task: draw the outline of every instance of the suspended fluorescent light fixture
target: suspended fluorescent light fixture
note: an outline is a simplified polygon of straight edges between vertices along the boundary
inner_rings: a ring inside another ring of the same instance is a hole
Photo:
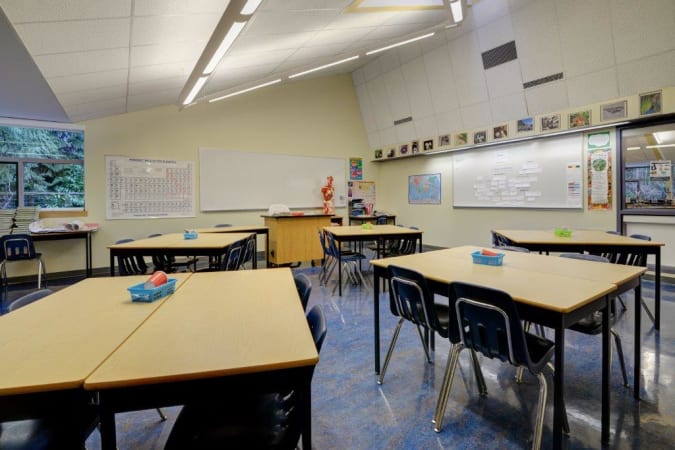
[[[661,144],[659,145],[648,145],[644,147],[648,149],[659,148],[670,148],[675,147],[675,144]]]
[[[231,0],[227,6],[211,37],[179,96],[179,103],[183,106],[191,104],[208,79],[244,28],[251,16],[261,4],[263,0]]]
[[[455,1],[450,3],[450,7],[453,18],[453,19],[456,23],[459,22],[463,21],[463,12],[462,7],[461,0],[460,0]]]
[[[185,105],[192,103],[192,102],[196,96],[203,87],[207,80],[208,80],[208,76],[202,76],[196,81],[188,95],[185,99],[183,103]]]
[[[351,57],[327,64],[311,69],[298,73],[287,76],[290,79],[298,77],[314,72],[321,70],[341,64],[347,62],[360,58],[356,55]]]
[[[254,13],[259,6],[261,4],[262,0],[248,0],[248,1],[244,6],[241,11],[242,16],[243,15],[250,15]]]
[[[202,73],[209,74],[216,68],[218,64],[245,26],[246,22],[234,22],[219,46],[212,56],[209,62]]]
[[[436,32],[432,32],[427,34],[410,39],[377,49],[366,52],[367,56],[374,54],[394,48],[427,38],[433,36]]]
[[[218,101],[238,95],[252,91],[261,88],[276,84],[283,80],[280,78],[272,81],[268,82],[258,85],[245,89],[232,93],[222,96],[217,97],[209,100],[209,102],[214,102]]]

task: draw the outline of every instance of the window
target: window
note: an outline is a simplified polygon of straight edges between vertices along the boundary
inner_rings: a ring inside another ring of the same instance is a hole
[[[0,209],[11,209],[23,206],[39,206],[44,209],[73,208],[84,209],[84,131],[80,129],[66,129],[4,124],[0,124]]]

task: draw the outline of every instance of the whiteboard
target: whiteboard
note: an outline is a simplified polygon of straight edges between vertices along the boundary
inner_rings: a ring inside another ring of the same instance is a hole
[[[502,145],[453,154],[453,206],[458,207],[522,208],[583,208],[582,160],[583,144],[582,133],[571,135]]]
[[[335,207],[344,207],[346,203],[346,159],[322,157],[314,157],[280,154],[248,152],[207,148],[199,148],[200,166],[199,176],[200,188],[200,211],[255,210],[267,210],[271,204],[283,204],[291,208],[310,208],[323,206],[321,187],[325,185],[328,176],[333,176],[335,189],[333,198]]]

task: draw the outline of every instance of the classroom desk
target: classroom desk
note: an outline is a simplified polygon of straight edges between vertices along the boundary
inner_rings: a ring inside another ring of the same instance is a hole
[[[337,226],[323,227],[324,231],[331,234],[334,238],[339,249],[344,242],[353,242],[376,241],[377,247],[377,258],[379,258],[384,248],[386,240],[412,238],[418,239],[418,249],[421,254],[422,250],[422,232],[421,230],[391,225],[372,225],[372,227],[365,229],[360,226]],[[339,296],[342,295],[342,268],[341,253],[338,256],[338,274]]]
[[[199,233],[234,233],[247,232],[265,236],[265,255],[266,267],[269,267],[269,229],[267,226],[249,225],[243,226],[219,227],[199,228],[195,230]],[[257,267],[257,255],[254,259],[253,267]]]
[[[636,299],[640,293],[640,277],[646,269],[640,267],[599,264],[593,267],[599,279],[589,279],[588,275],[577,276],[575,265],[581,273],[589,267],[589,262],[576,260],[556,260],[552,268],[563,267],[549,271],[538,255],[522,254],[515,257],[510,253],[505,256],[503,266],[498,267],[473,264],[470,253],[480,247],[468,246],[462,248],[435,251],[371,261],[374,267],[374,334],[375,370],[378,374],[380,368],[379,317],[379,278],[387,276],[386,270],[389,263],[415,270],[425,275],[432,291],[437,294],[447,296],[447,285],[455,280],[483,285],[508,292],[518,304],[521,318],[553,328],[555,332],[554,420],[553,435],[554,448],[562,448],[562,426],[564,390],[564,345],[565,329],[592,312],[605,309],[609,296],[630,289],[636,289]],[[603,314],[602,351],[602,385],[601,440],[606,443],[609,438],[609,377],[610,367],[609,314]],[[513,265],[512,259],[520,261]]]
[[[573,230],[570,237],[559,237],[555,235],[553,230],[492,230],[496,234],[501,236],[514,245],[527,248],[532,251],[547,252],[587,252],[595,254],[618,252],[640,253],[655,256],[655,292],[654,325],[656,330],[660,329],[661,303],[661,247],[666,245],[662,242],[648,241],[608,233],[598,230]]]
[[[396,215],[384,214],[379,215],[349,215],[349,225],[351,226],[353,221],[357,223],[357,224],[361,224],[366,222],[370,222],[374,224],[376,223],[378,217],[383,216],[387,218],[387,224],[396,225]]]
[[[221,261],[222,255],[226,253],[228,247],[237,242],[244,240],[253,233],[200,233],[196,239],[184,239],[183,233],[173,233],[150,238],[141,239],[126,243],[109,245],[110,255],[110,275],[115,276],[115,256],[154,256],[161,255],[194,257],[199,256],[207,256],[216,258],[217,262]],[[256,266],[254,257],[254,268]]]
[[[242,389],[273,390],[292,387],[300,394],[303,420],[303,448],[311,449],[311,378],[313,366],[318,362],[318,355],[301,306],[290,268],[249,271],[213,272],[193,274],[185,285],[165,301],[161,307],[101,365],[84,382],[85,389],[97,393],[100,408],[102,449],[114,449],[116,444],[114,413],[198,401],[214,401],[214,395]]]
[[[85,242],[85,273],[86,277],[92,277],[92,250],[91,235],[95,230],[84,230],[82,231],[60,232],[30,233],[30,235],[35,242],[44,241],[60,240],[79,239],[83,239]]]
[[[161,302],[132,304],[127,287],[146,280],[148,276],[133,276],[121,278],[89,278],[54,293],[39,301],[0,317],[0,359],[5,367],[0,378],[0,421],[18,420],[45,414],[54,414],[73,420],[73,424],[77,423],[76,417],[83,412],[90,402],[90,395],[81,389],[85,379],[131,334],[160,306]],[[190,274],[171,274],[178,280],[177,291]],[[72,449],[82,443],[83,435]]]

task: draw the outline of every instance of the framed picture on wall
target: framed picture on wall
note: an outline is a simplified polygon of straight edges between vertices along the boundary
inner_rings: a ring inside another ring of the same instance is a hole
[[[570,129],[580,127],[585,127],[591,125],[591,110],[583,110],[585,111],[580,111],[569,114],[569,122],[568,126]]]
[[[481,144],[486,142],[487,140],[487,131],[483,130],[481,131],[475,132],[473,136],[473,143],[476,144]]]
[[[627,117],[627,102],[625,99],[624,101],[620,101],[601,105],[600,109],[601,121],[610,121],[623,119]]]
[[[662,102],[661,91],[656,91],[652,92],[646,93],[639,95],[639,99],[640,115],[646,115],[660,113],[662,109]]]
[[[561,119],[560,114],[551,114],[553,115],[548,115],[541,117],[541,131],[549,131],[559,129],[561,125]]]
[[[387,158],[392,158],[396,156],[396,148],[392,148],[394,147],[390,148],[389,149],[387,152]]]
[[[423,150],[426,151],[433,150],[434,146],[433,141],[433,139],[427,139],[423,141]]]
[[[438,145],[439,147],[448,146],[450,145],[450,135],[448,134],[443,134],[445,135],[440,135],[438,138]]]
[[[383,150],[381,149],[377,149],[374,151],[374,155],[375,159],[381,159],[383,155]]]
[[[520,133],[525,132],[529,132],[534,130],[534,120],[531,116],[527,118],[519,119],[517,122],[517,132]]]
[[[509,125],[505,124],[493,128],[493,139],[497,140],[498,139],[503,139],[508,137],[508,126]]]
[[[468,141],[468,133],[464,132],[463,133],[459,133],[455,134],[455,145],[460,146],[467,145]]]
[[[419,142],[418,140],[414,140],[411,144],[411,154],[415,154],[419,152]]]
[[[399,146],[399,154],[402,156],[404,156],[408,154],[409,150],[409,148],[408,144],[403,144]]]

